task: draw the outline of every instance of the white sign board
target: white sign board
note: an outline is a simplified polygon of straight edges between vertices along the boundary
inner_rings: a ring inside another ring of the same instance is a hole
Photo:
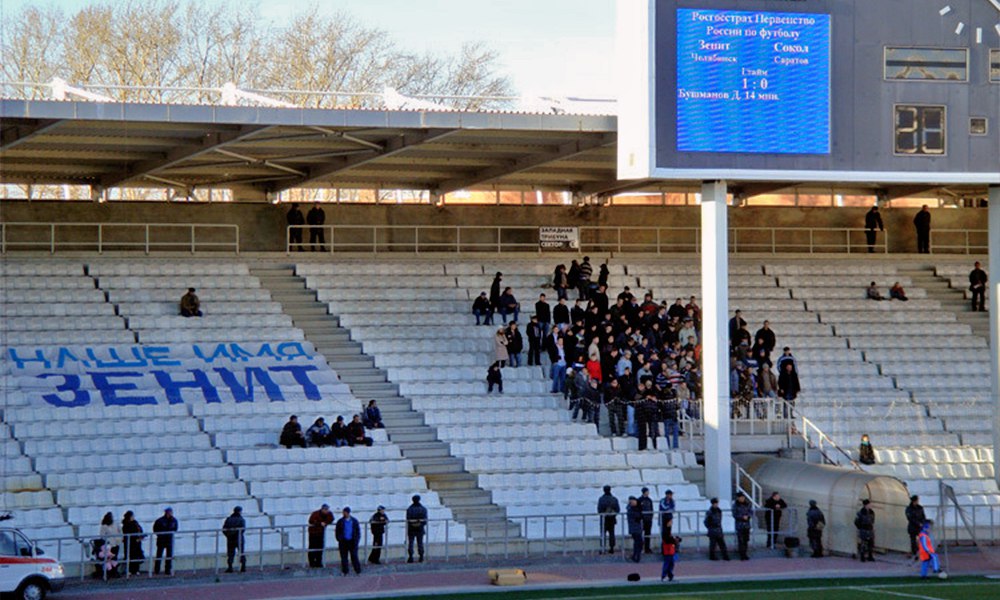
[[[542,250],[556,250],[579,249],[579,228],[573,227],[539,227],[539,245]]]

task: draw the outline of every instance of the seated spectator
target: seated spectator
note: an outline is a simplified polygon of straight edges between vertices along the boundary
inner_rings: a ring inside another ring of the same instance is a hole
[[[901,285],[898,281],[893,284],[890,290],[890,299],[898,300],[904,302],[908,301],[905,291]]]
[[[867,299],[879,301],[884,300],[884,299],[877,287],[876,282],[872,281],[867,289],[866,294]]]
[[[289,449],[294,446],[306,447],[306,441],[302,431],[301,425],[298,423],[296,415],[292,415],[284,426],[280,435],[279,443]]]
[[[481,324],[486,325],[493,325],[493,310],[488,298],[487,294],[484,290],[474,302],[472,307],[472,311],[475,316],[477,326]]]
[[[682,322],[682,326],[678,334],[678,339],[687,341],[690,338],[697,340],[698,334],[693,319],[688,316],[684,316]]]
[[[500,296],[499,301],[499,306],[498,311],[502,318],[505,324],[507,321],[507,315],[513,315],[513,321],[517,321],[519,316],[519,304],[514,295],[511,287],[506,287]]]
[[[198,297],[195,293],[195,288],[188,288],[187,293],[183,295],[180,301],[180,315],[184,317],[202,317],[203,315],[202,311],[200,311],[200,301]]]
[[[379,429],[384,428],[380,411],[376,404],[376,400],[371,399],[366,407],[363,422],[366,428],[371,429]]]
[[[876,462],[874,449],[870,442],[869,436],[867,434],[863,434],[861,440],[859,448],[859,462],[866,465],[874,465]]]
[[[351,423],[346,426],[346,434],[347,444],[351,446],[361,445],[368,446],[373,446],[373,438],[365,436],[365,429],[360,417],[358,414],[354,415]]]
[[[496,385],[499,393],[503,394],[503,382],[501,366],[499,361],[495,361],[488,369],[486,380],[488,384],[488,388],[487,393],[492,393],[494,385]]]
[[[329,436],[330,444],[336,447],[342,447],[348,444],[347,433],[347,426],[344,422],[343,416],[338,416],[335,422],[331,428],[331,431]]]
[[[315,420],[314,424],[307,429],[306,434],[306,440],[310,446],[318,447],[322,447],[330,444],[330,435],[331,431],[329,427],[325,422],[324,418],[320,417]]]

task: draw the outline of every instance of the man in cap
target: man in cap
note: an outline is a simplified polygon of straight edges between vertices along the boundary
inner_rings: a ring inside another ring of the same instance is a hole
[[[659,508],[662,540],[666,540],[671,534],[673,515],[676,506],[673,497],[673,492],[669,488],[665,493],[663,498],[659,501]]]
[[[422,498],[418,495],[413,495],[411,504],[407,509],[406,513],[407,527],[407,539],[408,563],[413,563],[414,542],[416,542],[417,549],[419,557],[419,562],[424,562],[424,540],[425,530],[428,520],[428,515],[427,510],[420,502]]]
[[[165,568],[164,573],[171,576],[172,566],[173,544],[174,534],[178,529],[178,520],[173,515],[172,507],[165,507],[163,515],[154,522],[153,527],[153,531],[156,536],[156,552],[154,564],[154,574],[160,574],[161,558],[165,553]]]
[[[333,523],[333,517],[329,505],[324,503],[319,510],[313,511],[310,515],[308,521],[308,546],[309,550],[308,554],[309,566],[312,568],[322,568],[323,564],[323,557],[325,546],[325,530],[327,526]]]
[[[597,511],[601,519],[601,524],[602,538],[606,539],[609,554],[613,554],[616,542],[615,537],[615,531],[617,523],[617,516],[620,512],[620,505],[618,499],[611,494],[611,486],[606,484],[603,488],[604,493],[599,499],[597,506]]]
[[[720,549],[723,560],[730,561],[722,527],[722,511],[720,507],[718,498],[713,497],[710,501],[710,507],[706,514],[704,521],[704,525],[707,531],[709,540],[709,556],[710,560],[718,560],[716,553],[716,548]]]
[[[342,575],[346,576],[349,572],[348,563],[348,556],[356,574],[360,574],[361,568],[358,553],[358,549],[361,532],[359,522],[352,516],[350,507],[343,507],[342,516],[335,525],[335,534],[341,559],[341,567]]]
[[[245,539],[244,535],[246,526],[245,520],[242,516],[242,506],[237,506],[233,508],[233,513],[225,520],[222,528],[227,544],[227,573],[232,573],[234,558],[238,550],[241,567],[241,573],[246,571],[245,543]]]
[[[823,555],[822,538],[822,533],[825,526],[825,516],[819,508],[816,500],[809,500],[809,508],[806,514],[807,520],[807,535],[812,551],[811,557],[820,559]]]
[[[379,505],[376,511],[369,520],[369,524],[372,536],[372,549],[368,558],[369,564],[381,564],[380,559],[384,541],[385,531],[389,520],[386,514],[384,506]]]
[[[651,532],[654,516],[654,507],[653,502],[650,496],[648,487],[643,487],[641,491],[641,495],[638,499],[638,503],[642,513],[642,523],[644,538],[644,552],[651,555],[652,551],[650,544],[651,542]]]
[[[905,510],[905,514],[907,521],[907,530],[910,540],[911,556],[913,560],[917,560],[919,547],[917,539],[923,528],[924,523],[927,521],[924,509],[919,502],[919,496],[913,495],[910,499],[910,503]]]
[[[874,528],[875,516],[874,512],[870,507],[870,499],[862,499],[862,507],[857,514],[854,523],[857,530],[858,540],[858,554],[861,562],[869,561],[874,562],[873,554],[874,540]]]
[[[752,506],[746,496],[743,492],[738,492],[732,507],[732,515],[735,522],[735,526],[738,544],[738,549],[741,561],[749,560],[748,549],[754,511]]]

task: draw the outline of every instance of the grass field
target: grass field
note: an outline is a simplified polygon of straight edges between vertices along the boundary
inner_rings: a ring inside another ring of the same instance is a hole
[[[557,590],[516,590],[487,594],[454,594],[409,597],[408,600],[523,600],[657,600],[689,600],[752,598],[759,595],[764,600],[841,600],[871,598],[908,598],[922,600],[1000,600],[1000,581],[977,577],[957,577],[946,581],[891,578],[877,579],[826,579],[747,582],[644,585],[596,588],[577,588]]]

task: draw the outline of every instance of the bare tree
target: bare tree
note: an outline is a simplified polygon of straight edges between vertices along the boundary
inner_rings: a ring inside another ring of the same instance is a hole
[[[0,28],[0,71],[5,81],[47,83],[57,76],[64,58],[62,42],[65,18],[61,10],[51,6],[44,9],[30,6],[12,18],[1,20]],[[28,98],[36,98],[45,96],[45,91],[42,87],[28,88],[19,87],[5,92]]]

